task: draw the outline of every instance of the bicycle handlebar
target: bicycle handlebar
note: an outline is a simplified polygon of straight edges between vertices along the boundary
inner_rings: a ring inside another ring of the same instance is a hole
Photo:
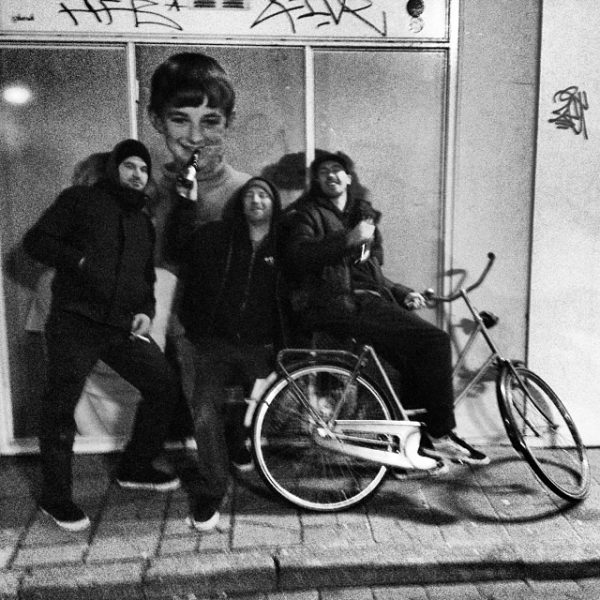
[[[487,254],[488,261],[478,279],[472,284],[466,288],[461,288],[455,292],[446,296],[436,295],[434,290],[430,288],[424,291],[422,295],[423,295],[427,302],[451,302],[461,297],[462,293],[468,293],[480,286],[487,276],[494,262],[496,257],[492,251]]]

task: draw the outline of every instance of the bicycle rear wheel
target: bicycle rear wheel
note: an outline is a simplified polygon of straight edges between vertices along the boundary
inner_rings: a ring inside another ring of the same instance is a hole
[[[304,509],[325,512],[346,509],[364,500],[374,492],[384,479],[388,467],[318,446],[318,428],[323,428],[324,423],[333,416],[337,403],[341,402],[337,419],[362,419],[389,420],[393,418],[393,410],[388,402],[366,378],[359,376],[353,380],[351,370],[343,366],[332,364],[310,364],[296,368],[290,375],[290,379],[281,378],[268,390],[255,413],[252,432],[255,463],[266,484],[287,501]],[[363,433],[365,445],[374,444],[380,449],[392,449],[392,440],[387,436]]]
[[[575,424],[564,405],[556,394],[540,376],[523,366],[514,363],[503,367],[499,374],[497,382],[497,397],[505,428],[514,448],[521,453],[541,482],[553,492],[564,499],[577,501],[584,499],[588,492],[590,483],[590,469],[586,450]]]

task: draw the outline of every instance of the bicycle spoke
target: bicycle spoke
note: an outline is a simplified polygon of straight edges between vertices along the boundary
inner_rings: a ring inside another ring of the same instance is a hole
[[[533,372],[522,366],[514,366],[501,372],[498,387],[498,396],[499,404],[507,431],[516,448],[522,453],[542,483],[561,497],[571,500],[579,500],[586,496],[589,487],[590,475],[587,454],[575,425],[563,404],[546,382]]]
[[[335,414],[341,419],[391,419],[392,412],[373,386],[360,377],[355,382],[349,369],[332,365],[311,365],[287,375],[293,382],[283,380],[269,392],[257,410],[254,431],[255,456],[259,471],[269,486],[289,501],[301,507],[325,511],[346,508],[364,499],[374,491],[385,475],[386,468],[378,464],[359,459],[343,453],[343,444],[335,451],[317,443],[324,431],[331,431],[327,425]],[[352,437],[368,445],[371,441],[381,445],[381,436],[359,433]],[[258,441],[262,439],[267,441],[262,444]]]

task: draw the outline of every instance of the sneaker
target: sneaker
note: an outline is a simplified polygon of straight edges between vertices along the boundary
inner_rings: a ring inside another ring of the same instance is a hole
[[[249,472],[254,470],[254,464],[251,452],[245,447],[238,451],[235,456],[231,458],[231,463],[234,468],[239,472]]]
[[[147,468],[133,472],[128,472],[124,470],[120,471],[116,479],[119,486],[123,488],[130,489],[150,490],[164,492],[178,489],[180,486],[180,481],[178,477],[152,467]]]
[[[199,531],[207,532],[215,528],[218,523],[220,517],[220,513],[214,506],[214,502],[203,500],[197,500],[194,507],[193,512],[186,520],[187,523],[190,527]]]
[[[58,503],[40,502],[39,507],[43,513],[53,519],[56,524],[63,529],[73,532],[82,531],[90,527],[90,521],[86,514],[75,504],[69,500]]]
[[[453,432],[451,432],[437,439],[429,436],[433,446],[433,450],[424,446],[422,449],[423,454],[435,458],[447,459],[460,464],[465,464],[484,465],[489,464],[490,460],[488,456],[472,447]]]
[[[391,469],[392,476],[397,480],[401,481],[425,479],[437,477],[449,473],[449,466],[442,460],[438,459],[436,463],[436,466],[430,469],[409,469],[395,468]]]

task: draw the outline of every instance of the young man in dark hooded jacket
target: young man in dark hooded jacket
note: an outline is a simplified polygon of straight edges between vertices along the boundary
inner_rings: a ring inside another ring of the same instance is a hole
[[[197,189],[179,189],[181,196],[168,225],[168,246],[171,257],[181,265],[182,294],[178,314],[186,336],[194,348],[195,383],[191,401],[199,459],[201,492],[196,497],[189,522],[192,527],[205,531],[215,527],[219,518],[218,508],[227,490],[230,466],[251,466],[251,458],[245,444],[245,435],[240,414],[226,409],[225,386],[241,384],[247,393],[256,379],[266,377],[273,368],[274,346],[282,334],[282,316],[276,295],[275,228],[281,209],[279,193],[270,182],[256,176],[245,183],[235,197],[230,212],[224,220],[207,223],[198,228],[194,218]]]
[[[408,287],[394,283],[385,278],[381,269],[382,257],[381,238],[377,225],[380,216],[367,201],[351,195],[352,174],[347,158],[340,153],[322,152],[311,164],[311,187],[286,218],[286,236],[282,236],[284,273],[291,289],[291,301],[299,320],[312,330],[323,331],[341,337],[352,336],[362,343],[373,345],[386,361],[409,377],[411,404],[427,409],[425,420],[428,438],[421,452],[438,459],[446,458],[461,463],[488,464],[489,458],[456,435],[453,430],[455,426],[451,372],[451,350],[449,337],[445,332],[417,316],[413,311],[426,305],[423,296]]]
[[[179,391],[178,380],[155,342],[148,336],[155,305],[154,291],[155,275],[153,262],[154,232],[149,218],[143,211],[147,198],[144,192],[151,172],[151,159],[145,145],[131,138],[117,144],[109,156],[104,177],[92,186],[74,186],[64,190],[24,237],[24,247],[30,256],[57,270],[52,287],[52,302],[46,329],[48,364],[48,389],[42,400],[39,438],[43,481],[40,508],[65,530],[78,531],[89,527],[89,518],[72,500],[72,448],[76,429],[74,411],[88,375],[100,358],[142,393],[138,407],[131,438],[124,452],[117,479],[122,487],[167,491],[179,487],[179,479],[154,468],[152,462],[160,452]]]

